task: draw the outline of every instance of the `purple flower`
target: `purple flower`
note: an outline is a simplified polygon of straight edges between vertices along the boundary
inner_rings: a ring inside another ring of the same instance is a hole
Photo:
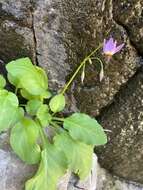
[[[117,46],[117,41],[115,40],[114,42],[114,40],[111,36],[109,40],[104,40],[103,51],[104,54],[110,57],[121,50],[123,48],[124,44],[123,42],[121,45]]]

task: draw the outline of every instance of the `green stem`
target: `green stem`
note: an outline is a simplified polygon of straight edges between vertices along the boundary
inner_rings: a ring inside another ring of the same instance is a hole
[[[21,106],[26,107],[26,104],[22,104],[18,105]]]
[[[48,140],[48,139],[43,130],[43,128],[40,122],[37,120],[37,121],[39,125],[37,126],[39,126],[39,130],[41,138],[43,144],[43,148],[47,147],[48,143],[49,145],[50,143]]]
[[[18,88],[19,87],[16,87],[15,89],[15,93],[17,96]]]
[[[53,117],[52,119],[54,120],[63,122],[64,120],[64,118]]]
[[[80,64],[78,68],[77,68],[75,72],[72,76],[68,82],[65,86],[61,93],[62,94],[66,93],[65,92],[68,88],[78,73],[84,64],[85,64],[86,60],[84,59]]]
[[[64,131],[64,129],[56,123],[51,121],[50,123],[55,129],[57,133],[62,133],[60,132]]]
[[[62,94],[66,93],[65,92],[68,88],[76,76],[80,70],[84,65],[86,62],[86,60],[87,62],[89,58],[93,55],[100,49],[102,45],[99,45],[98,48],[97,48],[86,57],[80,64],[72,76],[63,89],[61,93]]]
[[[54,122],[51,121],[50,124],[54,126],[56,128],[60,128],[60,126]]]
[[[102,70],[103,68],[103,63],[100,58],[96,57],[93,57],[95,58],[91,58],[97,60],[100,62],[101,68]]]

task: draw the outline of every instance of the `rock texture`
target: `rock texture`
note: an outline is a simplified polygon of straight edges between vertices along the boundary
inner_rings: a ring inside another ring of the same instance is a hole
[[[117,23],[123,26],[127,32],[132,44],[135,46],[138,51],[138,53],[142,55],[143,53],[143,1],[141,0],[126,1],[124,0],[114,0],[113,3],[113,7],[114,7],[113,11],[114,17]]]
[[[34,12],[33,13],[33,20],[36,44],[37,60],[39,65],[46,69],[47,73],[48,74],[51,88],[55,90],[60,88],[61,86],[62,88],[65,83],[66,77],[67,76],[69,72],[68,72],[70,67],[67,61],[67,56],[66,49],[63,42],[65,33],[62,31],[65,26],[64,25],[65,21],[63,16],[60,12],[60,10],[61,2],[59,1],[47,0],[49,1],[42,0],[38,0],[40,1],[36,1],[36,7]]]
[[[24,184],[26,180],[27,180],[33,176],[35,171],[36,171],[36,168],[23,163],[11,150],[9,146],[9,142],[8,133],[2,133],[0,137],[0,176],[1,180],[0,181],[0,185],[1,189],[6,190],[21,190],[24,188]]]
[[[115,55],[109,63],[108,63],[100,50],[97,55],[101,57],[104,61],[105,76],[103,81],[99,83],[99,78],[100,64],[94,61],[92,65],[87,64],[86,69],[86,77],[83,85],[81,84],[79,76],[68,91],[69,106],[67,111],[68,113],[74,110],[79,110],[98,117],[104,127],[112,132],[108,133],[109,139],[109,143],[103,148],[98,149],[97,151],[101,165],[116,175],[132,181],[143,183],[142,177],[143,173],[142,159],[143,155],[142,148],[143,145],[142,140],[143,95],[142,90],[143,82],[141,64],[140,64],[143,53],[143,0],[79,0],[17,0],[0,0],[0,73],[5,73],[4,65],[9,61],[16,58],[27,56],[31,57],[34,63],[46,69],[49,78],[50,88],[53,90],[58,90],[63,87],[69,76],[75,69],[81,60],[102,42],[104,38],[108,38],[111,34],[120,43],[124,41],[125,47],[120,54]],[[5,190],[21,190],[23,186],[23,182],[28,178],[27,171],[32,176],[33,169],[25,165],[16,158],[7,144],[2,143],[0,151],[0,171],[1,179],[0,186]],[[106,181],[102,180],[101,176],[105,176],[101,172],[97,178],[100,184],[96,186],[98,190],[104,190],[111,189],[115,190],[138,189],[138,187],[127,184],[111,177],[110,174],[105,175]],[[6,184],[7,179],[10,183]],[[21,168],[22,172],[18,169]]]
[[[104,68],[105,66],[105,77],[101,84],[99,81],[99,67],[98,63],[94,63],[93,67],[87,67],[86,79],[83,86],[78,80],[75,86],[76,92],[74,93],[78,108],[83,112],[96,116],[99,114],[101,109],[111,103],[115,95],[123,84],[127,82],[127,81],[135,72],[137,68],[137,53],[131,44],[126,31],[122,26],[117,23],[114,19],[113,11],[114,9],[112,1],[84,1],[84,5],[82,8],[82,1],[76,4],[76,9],[78,13],[82,12],[82,16],[73,16],[69,15],[70,10],[68,12],[69,18],[73,17],[76,18],[72,21],[79,27],[74,27],[73,30],[76,33],[80,33],[78,38],[82,43],[75,44],[76,48],[76,53],[80,60],[85,56],[85,52],[89,52],[89,50],[98,45],[97,44],[102,42],[105,37],[112,35],[120,42],[123,41],[126,43],[126,46],[120,55],[115,56],[109,64],[105,61]],[[86,35],[88,38],[84,39]],[[99,53],[100,57],[103,56]],[[84,24],[79,24],[83,22]],[[89,11],[89,14],[86,13]],[[85,20],[86,22],[82,21]]]
[[[113,176],[106,171],[106,170],[102,168],[98,165],[97,170],[97,182],[96,189],[94,190],[143,190],[143,186],[132,182],[126,181],[115,176]]]
[[[143,75],[143,70],[136,73],[136,74],[128,84],[123,87],[120,92],[115,99],[115,101],[110,107],[110,109],[104,110],[104,113],[102,113],[101,120],[102,125],[107,129],[112,131],[108,133],[109,141],[106,147],[99,151],[100,153],[100,159],[102,166],[106,168],[117,175],[131,180],[136,181],[143,183],[142,174],[143,176],[143,164],[142,166],[143,152],[142,150],[143,146],[142,140],[143,130]]]
[[[74,176],[71,176],[68,186],[68,190],[80,190],[78,189],[87,190],[141,190],[143,189],[143,185],[141,185],[131,182],[128,181],[128,182],[124,180],[119,178],[120,177],[113,176],[106,171],[105,169],[101,168],[99,164],[98,163],[96,155],[94,155],[93,158],[93,164],[92,171],[90,175],[86,180],[82,181],[79,182]],[[67,181],[66,178],[64,178],[65,180],[63,184],[65,184],[67,188]],[[64,185],[63,188],[64,189],[66,189]],[[68,178],[68,175],[67,176]],[[61,189],[62,190],[62,187]]]
[[[1,46],[0,51],[0,58],[1,62],[7,63],[7,62],[20,57],[29,56],[34,59],[35,53],[34,46],[35,48],[34,42],[34,38],[32,30],[32,23],[31,6],[28,1],[23,1],[5,0],[7,1],[0,0],[0,42]]]

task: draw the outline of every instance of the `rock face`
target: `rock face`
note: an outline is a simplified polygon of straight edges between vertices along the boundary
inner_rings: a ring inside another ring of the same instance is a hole
[[[104,61],[105,76],[102,82],[99,82],[99,75],[100,67],[99,63],[94,60],[92,65],[87,64],[86,69],[86,77],[83,85],[81,84],[79,75],[68,92],[69,106],[68,112],[75,110],[79,110],[98,117],[104,127],[113,131],[108,133],[109,139],[108,145],[97,150],[101,165],[117,176],[130,180],[142,183],[143,168],[142,161],[143,154],[142,149],[143,144],[142,139],[143,95],[142,91],[143,85],[143,81],[141,65],[141,57],[143,54],[143,0],[125,0],[80,0],[76,1],[62,0],[0,0],[0,73],[5,73],[4,65],[9,61],[16,58],[27,56],[31,57],[34,63],[46,69],[49,78],[50,88],[53,90],[58,90],[63,87],[69,76],[75,69],[81,60],[102,42],[104,38],[108,38],[111,34],[119,43],[125,42],[125,47],[120,54],[115,55],[108,64],[101,50],[97,53]],[[23,182],[30,177],[25,175],[29,172],[31,176],[33,170],[19,161],[14,155],[9,148],[2,145],[0,152],[0,171],[4,170],[6,173],[2,174],[0,186],[5,190],[21,190]],[[105,179],[113,184],[112,189],[109,184],[104,185],[104,180],[97,187],[98,190],[102,190],[113,189],[138,189],[134,186],[130,186],[117,180],[111,180],[111,177]],[[7,187],[4,180],[6,175],[11,176],[7,179],[12,182]],[[22,168],[22,174],[18,173],[19,168]],[[16,181],[14,176],[19,176]],[[96,181],[101,181],[99,176]],[[14,172],[16,165],[18,170]],[[11,184],[15,184],[12,188]]]
[[[114,1],[113,2],[113,8],[114,6],[113,12],[116,22],[123,26],[126,30],[130,39],[132,44],[135,46],[139,53],[139,54],[143,54],[143,17],[143,1],[141,0],[126,1],[124,0],[118,1],[120,0],[116,0]]]
[[[27,2],[29,1],[23,1],[5,0],[7,1],[0,0],[0,41],[1,45],[0,52],[0,58],[1,62],[6,63],[9,61],[20,57],[29,56],[34,59],[35,54],[34,49],[35,45],[34,44],[34,38],[32,30],[32,15],[30,10],[30,6],[32,6]]]
[[[141,137],[143,134],[143,76],[143,70],[140,70],[132,79],[120,92],[115,99],[115,101],[110,107],[110,109],[105,110],[101,117],[101,122],[103,126],[107,129],[112,130],[108,134],[109,140],[108,144],[104,148],[100,150],[100,155],[99,157],[103,167],[107,168],[110,171],[121,177],[142,183],[143,183],[142,174],[143,176],[143,167],[142,163],[143,153],[142,149],[143,145]]]
[[[122,180],[119,178],[115,176],[114,177],[109,174],[106,170],[102,168],[98,165],[97,170],[97,186],[96,190],[142,190],[143,188],[143,186],[142,185],[138,185],[135,183],[124,181],[122,178]]]

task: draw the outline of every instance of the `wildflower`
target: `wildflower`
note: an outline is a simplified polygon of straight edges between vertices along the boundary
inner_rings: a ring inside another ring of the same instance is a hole
[[[123,42],[121,45],[117,46],[117,41],[115,40],[114,42],[114,40],[111,36],[109,40],[104,40],[103,51],[103,53],[109,57],[109,58],[113,56],[114,54],[118,52],[123,48],[124,44]]]

